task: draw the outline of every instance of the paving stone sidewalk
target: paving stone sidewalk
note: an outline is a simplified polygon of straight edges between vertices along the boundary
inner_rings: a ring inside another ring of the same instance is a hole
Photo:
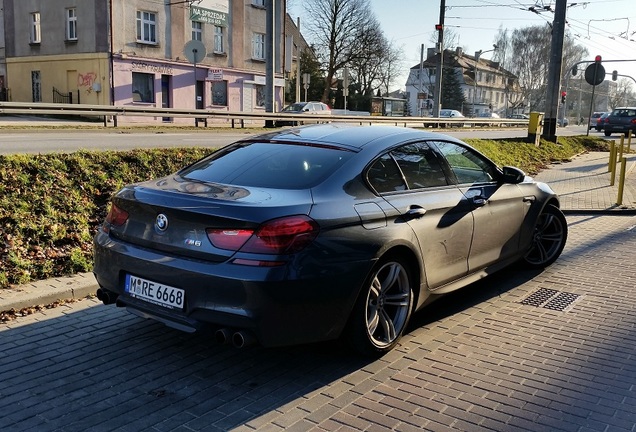
[[[624,155],[627,159],[626,170],[626,177],[621,205],[617,204],[619,193],[619,183],[620,163],[614,176],[614,185],[610,185],[612,177],[608,169],[609,153],[605,152],[590,152],[575,157],[571,162],[550,165],[548,169],[541,171],[535,179],[549,184],[559,196],[563,210],[572,213],[581,213],[599,211],[636,211],[636,154]]]

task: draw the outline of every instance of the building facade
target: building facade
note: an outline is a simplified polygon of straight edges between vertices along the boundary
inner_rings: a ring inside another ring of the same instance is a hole
[[[268,56],[274,54],[274,108],[279,109],[283,102],[285,43],[285,0],[274,1],[274,39],[266,40],[267,13],[264,0],[212,0],[159,2],[155,0],[4,0],[6,53],[6,82],[11,92],[11,100],[18,102],[57,102],[56,95],[70,95],[71,103],[125,106],[255,112],[266,110],[266,65]],[[154,121],[182,123],[193,121],[187,118],[157,117]],[[152,117],[121,117],[122,122],[150,121]]]
[[[473,56],[463,53],[460,47],[455,50],[444,50],[444,73],[448,73],[451,69],[459,78],[460,86],[466,101],[461,110],[466,116],[481,116],[493,113],[505,117],[511,114],[511,101],[518,103],[517,99],[519,95],[517,79],[512,73],[500,67],[499,63],[484,59],[477,53]],[[435,87],[436,70],[440,55],[431,48],[427,52],[427,56],[423,63],[412,67],[406,82],[406,90],[411,116],[427,116],[432,114],[433,91]]]

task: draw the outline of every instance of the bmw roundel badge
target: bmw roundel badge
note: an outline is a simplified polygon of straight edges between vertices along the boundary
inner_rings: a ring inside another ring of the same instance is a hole
[[[168,226],[168,220],[167,216],[163,214],[159,214],[156,218],[155,225],[157,229],[161,232],[163,232],[167,230]]]

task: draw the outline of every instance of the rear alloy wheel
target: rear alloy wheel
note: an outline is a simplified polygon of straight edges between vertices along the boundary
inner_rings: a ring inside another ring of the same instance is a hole
[[[413,304],[412,276],[407,265],[397,259],[386,259],[378,263],[370,275],[354,309],[349,325],[349,341],[358,352],[367,355],[381,354],[389,351],[395,346],[405,330],[409,320]]]
[[[562,252],[566,243],[568,230],[566,220],[561,210],[552,205],[547,205],[540,215],[534,229],[532,243],[530,248],[524,257],[523,260],[527,267],[534,268],[543,268],[548,266],[555,262]]]

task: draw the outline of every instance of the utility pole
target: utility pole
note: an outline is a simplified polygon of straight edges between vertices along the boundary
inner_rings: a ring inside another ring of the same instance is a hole
[[[300,45],[299,43],[297,50],[297,57],[296,84],[296,97],[295,101],[300,103],[301,99],[300,92],[301,68],[301,58]],[[297,20],[297,28],[300,35],[300,17],[298,17]]]
[[[433,113],[433,117],[439,118],[442,100],[441,96],[442,88],[442,77],[444,53],[444,44],[443,39],[445,11],[445,0],[440,0],[440,15],[439,22],[436,26],[438,33],[438,42],[436,47],[440,57],[437,66],[435,84],[434,100]]]
[[[275,109],[275,81],[276,59],[276,53],[275,49],[276,43],[276,21],[277,11],[276,4],[279,0],[266,0],[266,26],[265,47],[266,67],[265,106],[265,113],[274,113]],[[275,121],[271,120],[265,120],[265,127],[273,127]]]
[[[420,98],[423,93],[423,72],[424,50],[424,44],[421,44],[421,52],[419,70],[419,85],[417,99],[419,115],[421,118],[423,115],[423,106],[424,100]]]
[[[566,19],[567,0],[556,0],[554,19],[552,27],[552,36],[551,53],[548,74],[548,80],[545,111],[542,136],[549,141],[556,142],[557,138],[556,136],[557,118],[559,102],[560,82],[561,77],[563,48]]]

